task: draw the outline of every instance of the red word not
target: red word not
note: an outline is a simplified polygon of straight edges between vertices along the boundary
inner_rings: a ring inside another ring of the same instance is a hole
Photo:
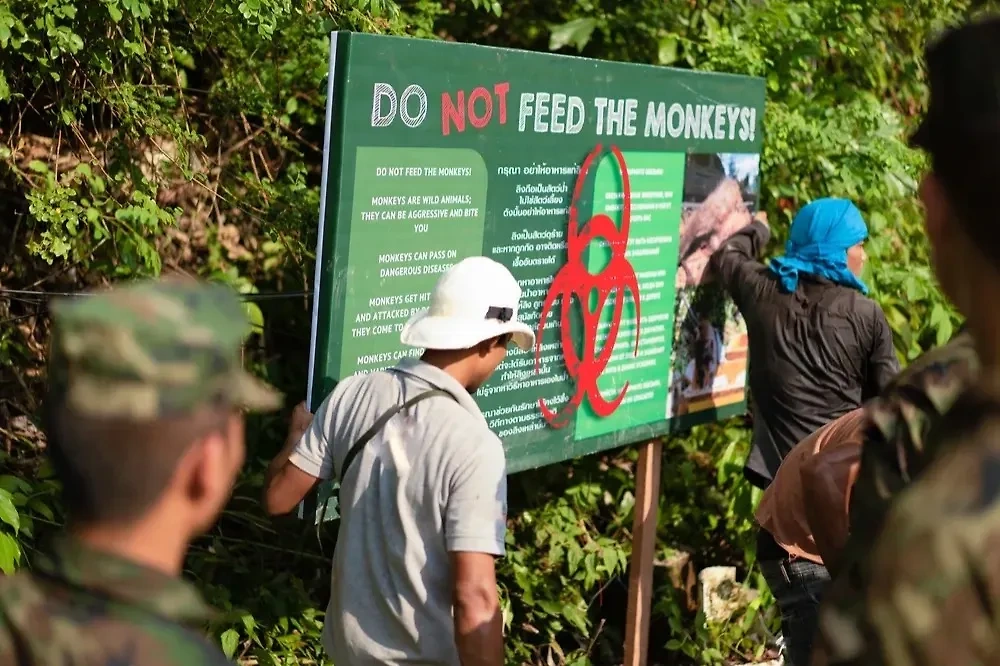
[[[500,126],[507,123],[507,96],[510,86],[507,82],[494,84],[492,95],[486,87],[476,87],[467,97],[465,91],[457,91],[455,101],[449,92],[442,92],[442,134],[447,137],[450,133],[453,125],[458,132],[464,132],[466,128],[466,117],[475,129],[482,129],[488,125],[493,117],[494,107],[497,108]]]
[[[539,398],[539,406],[544,417],[553,428],[563,428],[585,397],[596,415],[606,417],[613,413],[622,403],[629,385],[625,383],[617,397],[608,402],[599,392],[598,381],[609,363],[620,326],[626,291],[630,292],[635,306],[636,327],[634,356],[638,356],[640,302],[637,276],[626,256],[630,223],[630,184],[624,157],[615,145],[610,148],[620,172],[624,200],[620,227],[606,214],[595,215],[585,223],[582,233],[578,229],[578,202],[590,167],[596,157],[603,152],[599,144],[587,157],[578,176],[570,206],[567,236],[567,262],[556,274],[543,304],[536,339],[536,372],[540,369],[542,336],[547,318],[556,300],[560,300],[561,348],[567,372],[576,385],[573,396],[559,412],[554,412]],[[585,251],[595,237],[604,240],[611,250],[611,259],[599,274],[591,275],[584,262]],[[582,355],[578,356],[571,334],[571,302],[574,297],[580,303],[583,323]],[[612,292],[617,292],[607,337],[599,353],[596,348],[598,328],[605,304]],[[591,310],[590,293],[596,293],[597,298]]]

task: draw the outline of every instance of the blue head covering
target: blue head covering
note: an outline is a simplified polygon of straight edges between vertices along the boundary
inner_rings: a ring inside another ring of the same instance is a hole
[[[835,198],[823,198],[812,202],[800,210],[792,222],[784,256],[772,259],[769,269],[780,278],[782,290],[788,293],[795,292],[801,273],[822,277],[840,285],[856,289],[865,294],[869,293],[867,285],[851,272],[847,265],[847,249],[868,238],[868,228],[860,212],[854,204],[848,200]]]

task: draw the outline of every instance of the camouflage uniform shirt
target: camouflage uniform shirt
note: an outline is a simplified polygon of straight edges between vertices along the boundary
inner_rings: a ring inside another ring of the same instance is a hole
[[[979,365],[971,336],[963,331],[945,345],[925,354],[907,368],[880,397],[866,405],[866,425],[859,476],[852,490],[850,508],[850,534],[842,556],[830,564],[834,579],[824,594],[817,641],[818,664],[850,663],[860,649],[860,616],[864,611],[865,593],[872,578],[870,555],[893,499],[921,475],[928,465],[948,443],[928,436],[929,432],[976,377]]]
[[[233,665],[197,630],[211,617],[211,612],[191,585],[181,580],[110,555],[96,552],[70,540],[62,540],[56,544],[50,557],[39,560],[33,574],[21,573],[0,579],[0,666],[50,666],[72,664],[76,666],[176,666]]]
[[[842,663],[901,666],[968,666],[1000,663],[1000,530],[1000,393],[974,386],[963,394],[932,429],[927,441],[937,447],[938,455],[922,477],[900,495],[888,516],[870,561],[870,581],[857,622],[841,636]]]

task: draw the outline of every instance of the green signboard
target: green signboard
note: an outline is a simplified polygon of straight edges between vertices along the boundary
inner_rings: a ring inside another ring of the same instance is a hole
[[[508,266],[523,287],[521,318],[539,331],[537,348],[529,353],[514,350],[476,397],[490,425],[505,443],[511,473],[611,448],[740,412],[745,408],[746,326],[705,267],[713,250],[729,234],[750,223],[758,198],[764,83],[760,79],[441,42],[350,33],[332,34],[323,189],[317,261],[309,395],[313,410],[341,377],[385,369],[413,351],[399,344],[400,329],[412,313],[426,306],[438,276],[461,258],[482,253]]]

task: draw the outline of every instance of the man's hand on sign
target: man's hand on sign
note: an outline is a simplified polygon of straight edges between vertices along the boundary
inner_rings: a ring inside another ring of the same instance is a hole
[[[289,459],[297,445],[312,425],[313,416],[309,411],[305,402],[300,402],[293,410],[290,418],[287,438],[284,446],[272,461],[267,471],[264,498],[265,510],[272,515],[282,515],[291,511],[318,482],[318,478],[301,471],[291,463]]]
[[[289,432],[287,441],[292,442],[298,442],[311,424],[313,416],[309,411],[304,400],[296,405],[291,415],[289,428]]]
[[[765,227],[769,226],[768,221],[767,213],[764,211],[759,211],[753,215],[753,219],[759,222],[765,226]]]

